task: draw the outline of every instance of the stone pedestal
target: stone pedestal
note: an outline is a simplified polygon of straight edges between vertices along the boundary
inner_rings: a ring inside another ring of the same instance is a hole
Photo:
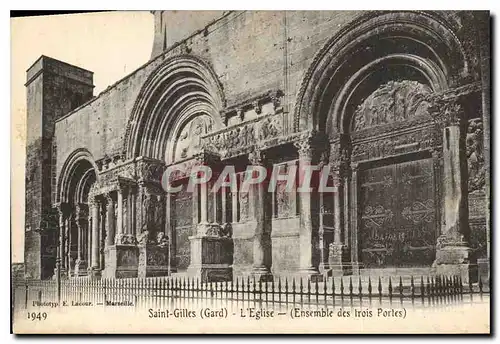
[[[488,258],[481,258],[477,260],[478,270],[478,279],[482,280],[483,285],[488,287],[487,288],[489,289],[490,283],[490,262]]]
[[[251,272],[252,279],[253,278],[254,278],[256,282],[273,282],[273,276],[269,269],[265,267],[254,267]]]
[[[140,278],[160,276],[168,276],[168,268],[169,256],[168,245],[155,245],[148,244],[139,246],[138,276]]]
[[[439,275],[451,276],[456,275],[461,276],[463,283],[468,284],[471,277],[471,267],[469,263],[469,253],[470,249],[466,244],[466,243],[459,239],[453,240],[446,236],[442,235],[438,240],[438,244],[436,250],[436,259],[433,265],[436,274]]]
[[[68,275],[66,270],[62,268],[61,267],[60,274],[60,278],[63,279],[68,279]],[[58,267],[54,268],[54,273],[52,277],[53,280],[56,280],[57,278],[57,268]]]
[[[87,274],[87,265],[86,261],[82,260],[77,260],[75,263],[75,268],[74,275],[78,277],[81,276],[86,276]]]
[[[203,230],[199,230],[197,235],[189,237],[191,248],[191,261],[187,271],[191,277],[199,278],[202,282],[223,281],[232,281],[232,270],[233,242],[230,237],[223,237],[207,233],[203,234]]]
[[[327,276],[341,276],[345,275],[344,270],[346,267],[343,262],[343,256],[344,246],[341,244],[335,244],[333,243],[329,245],[329,253],[328,260],[329,268],[327,271]]]
[[[105,251],[106,259],[105,258],[106,265],[103,274],[104,277],[109,278],[134,278],[138,276],[139,254],[139,248],[134,245],[115,245],[107,247]]]
[[[98,268],[92,267],[91,270],[91,277],[94,278],[101,278],[103,275],[102,271]]]
[[[312,283],[319,282],[323,282],[324,278],[323,274],[319,273],[320,272],[316,269],[313,268],[309,269],[303,269],[299,270],[298,275],[298,277],[302,278],[307,281],[308,280],[312,282]]]

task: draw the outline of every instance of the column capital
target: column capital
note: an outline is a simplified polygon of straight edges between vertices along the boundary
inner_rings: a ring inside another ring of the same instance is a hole
[[[101,196],[103,195],[98,195],[100,196],[96,196],[90,197],[89,195],[88,202],[88,207],[95,207],[99,208],[103,203],[103,199]]]
[[[464,108],[459,99],[460,98],[450,98],[446,99],[438,98],[434,100],[434,104],[430,107],[430,111],[436,122],[445,126],[457,126],[461,123],[465,116],[464,113]]]
[[[358,172],[359,170],[359,163],[355,162],[354,162],[350,164],[351,170],[354,172]]]
[[[343,146],[339,143],[331,143],[330,155],[330,159],[332,168],[332,170],[337,171],[338,174],[344,174],[348,168],[350,164],[350,160],[349,147],[347,146]]]
[[[104,194],[103,195],[107,205],[112,205],[114,201],[112,195],[112,191],[109,191]]]
[[[312,155],[312,149],[313,151],[312,142],[309,140],[302,140],[294,142],[294,146],[296,147],[299,155],[299,157],[311,157]]]
[[[324,135],[313,130],[314,131],[307,131],[300,134],[293,143],[295,147],[296,147],[298,151],[299,157],[303,157],[312,158],[313,154],[317,149],[319,147],[323,147],[328,145],[328,141]]]
[[[75,207],[75,217],[78,223],[79,220],[86,220],[88,217],[88,205],[83,203],[77,203]]]
[[[59,202],[54,204],[53,208],[55,208],[58,213],[58,215],[63,217],[65,219],[69,216],[71,211],[71,205],[70,207],[69,203],[63,202]]]
[[[248,152],[248,159],[251,165],[261,166],[264,165],[266,161],[265,157],[265,153],[259,149],[258,148],[254,148],[249,154]]]

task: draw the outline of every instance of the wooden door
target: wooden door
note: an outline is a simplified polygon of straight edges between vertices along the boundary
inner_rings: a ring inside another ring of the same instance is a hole
[[[435,258],[436,228],[435,213],[435,196],[432,159],[423,159],[384,166],[363,170],[360,175],[360,229],[359,234],[360,260],[366,268],[394,267],[419,267],[430,266]]]
[[[171,217],[170,222],[172,227],[173,245],[174,265],[178,271],[182,271],[186,270],[190,263],[190,242],[189,237],[193,235],[193,216],[192,193],[186,191],[186,186],[184,185],[181,191],[176,193],[172,194],[171,207]]]

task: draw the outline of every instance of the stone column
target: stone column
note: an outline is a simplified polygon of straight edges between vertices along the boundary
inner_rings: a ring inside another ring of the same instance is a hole
[[[90,207],[92,215],[92,263],[91,267],[93,276],[99,276],[100,271],[99,270],[100,261],[99,258],[99,212],[100,202],[96,199],[92,199],[90,202]]]
[[[136,209],[137,203],[136,205],[137,200],[135,191],[137,190],[135,188],[131,188],[130,203],[130,234],[135,237],[137,235],[136,220]]]
[[[444,220],[441,230],[441,234],[438,238],[436,248],[436,259],[434,264],[437,268],[436,273],[441,274],[461,274],[463,279],[468,282],[468,264],[469,248],[467,243],[469,231],[468,225],[467,182],[466,173],[465,136],[463,119],[464,115],[462,107],[456,100],[442,102],[439,107],[437,116],[443,127],[443,145],[442,149],[443,169],[442,181],[443,213]]]
[[[350,196],[351,204],[350,208],[351,224],[351,234],[350,232],[351,240],[350,250],[351,254],[351,265],[353,274],[359,274],[359,267],[358,244],[358,211],[359,207],[358,200],[358,181],[359,163],[351,163],[351,172],[352,176],[351,181],[351,189]]]
[[[165,199],[166,204],[165,213],[165,233],[169,240],[168,247],[168,255],[169,259],[168,264],[168,276],[176,268],[172,265],[175,261],[172,254],[174,248],[173,245],[173,233],[171,221],[171,215],[172,217],[171,210],[172,194],[167,191]]]
[[[107,230],[107,212],[106,205],[103,200],[99,202],[99,211],[100,215],[99,228],[99,267],[101,271],[105,269],[105,250]]]
[[[342,227],[342,209],[341,198],[343,189],[341,179],[341,173],[337,164],[333,169],[334,181],[337,187],[337,191],[333,194],[333,220],[334,224],[333,243],[329,247],[329,264],[333,275],[343,275],[343,263],[342,259],[344,247],[341,239]]]
[[[318,196],[319,198],[319,224],[318,233],[320,262],[319,265],[319,270],[322,274],[330,269],[329,264],[329,245],[327,245],[328,240],[327,239],[330,235],[325,227],[325,216],[327,209],[328,201],[325,202],[325,199],[329,200],[333,195],[329,193],[326,193],[326,190],[319,190]],[[328,183],[331,179],[330,168],[328,156],[326,152],[323,152],[322,158],[318,167],[321,174],[321,178],[326,180],[325,186],[328,186]],[[323,170],[326,165],[327,167],[326,171],[328,171],[326,176],[323,176]]]
[[[208,183],[203,183],[199,185],[200,189],[200,223],[203,224],[207,224],[208,222]]]
[[[62,262],[60,263],[61,269],[61,276],[67,276],[67,271],[64,264],[65,250],[65,237],[66,229],[65,231],[66,224],[66,220],[67,212],[65,203],[60,203],[56,205],[59,217],[59,233],[58,259]],[[54,276],[56,277],[57,271],[53,271],[55,272]]]
[[[490,94],[491,90],[490,75],[490,61],[491,57],[490,46],[490,13],[485,11],[479,15],[479,38],[478,42],[480,47],[481,85],[482,85],[482,108],[483,130],[484,158],[485,180],[485,205],[486,231],[486,241],[487,257],[478,259],[479,274],[485,285],[489,285],[490,277],[490,252],[491,248],[490,235],[491,226],[490,219],[490,196],[490,145],[490,119],[491,115],[490,108]]]
[[[264,182],[251,185],[252,189],[251,198],[255,227],[253,247],[253,263],[252,274],[257,280],[264,281],[272,281],[273,277],[270,271],[272,261],[271,248],[271,238],[270,234],[271,219],[267,215],[271,213],[271,208],[266,199],[268,197]],[[249,154],[248,159],[253,166],[265,166],[263,155],[261,151],[255,150]]]
[[[120,240],[123,235],[123,190],[120,188],[117,192],[117,217],[116,228],[115,243],[119,243]]]
[[[106,233],[107,231],[106,240],[106,246],[108,247],[114,245],[115,241],[115,222],[114,215],[115,217],[114,208],[115,206],[114,201],[111,195],[111,193],[107,193],[106,196]]]
[[[223,224],[227,223],[227,219],[228,217],[226,213],[227,207],[227,192],[226,187],[222,187],[220,191],[221,203],[221,223]],[[217,202],[216,205],[218,204]]]
[[[300,250],[299,268],[301,273],[311,279],[320,280],[322,276],[319,272],[317,264],[317,260],[314,259],[315,251],[315,240],[313,232],[312,205],[312,192],[299,192],[300,220],[299,242]],[[298,148],[299,161],[298,174],[300,183],[303,183],[306,167],[312,165],[312,145],[309,139],[295,142],[295,146]],[[309,185],[305,185],[306,189]]]
[[[92,229],[94,220],[92,217],[92,211],[93,210],[89,209],[90,215],[89,214],[89,219],[87,227],[87,269],[90,274],[92,263]],[[91,203],[92,202],[89,202],[89,207]]]
[[[237,223],[238,221],[238,194],[237,189],[236,191],[231,193],[231,197],[232,197],[231,201],[232,209],[232,221],[233,223]]]
[[[76,207],[76,223],[78,230],[78,247],[77,258],[75,266],[75,275],[80,276],[85,275],[86,268],[86,264],[84,256],[84,248],[85,248],[84,244],[85,242],[84,237],[87,224],[88,213],[88,209],[86,204],[78,204]]]
[[[70,213],[66,219],[65,222],[65,251],[66,255],[64,256],[65,266],[68,276],[72,276],[71,265],[71,249],[72,235],[71,237],[72,214]]]

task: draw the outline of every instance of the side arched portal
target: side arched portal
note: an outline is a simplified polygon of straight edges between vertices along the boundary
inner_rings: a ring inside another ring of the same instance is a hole
[[[86,275],[91,266],[92,256],[92,235],[91,231],[93,218],[89,210],[92,202],[92,190],[97,180],[96,167],[92,155],[87,151],[82,149],[75,152],[68,158],[62,169],[59,180],[58,187],[58,197],[59,225],[60,229],[59,238],[59,247],[58,249],[64,273],[68,276],[79,276]]]

